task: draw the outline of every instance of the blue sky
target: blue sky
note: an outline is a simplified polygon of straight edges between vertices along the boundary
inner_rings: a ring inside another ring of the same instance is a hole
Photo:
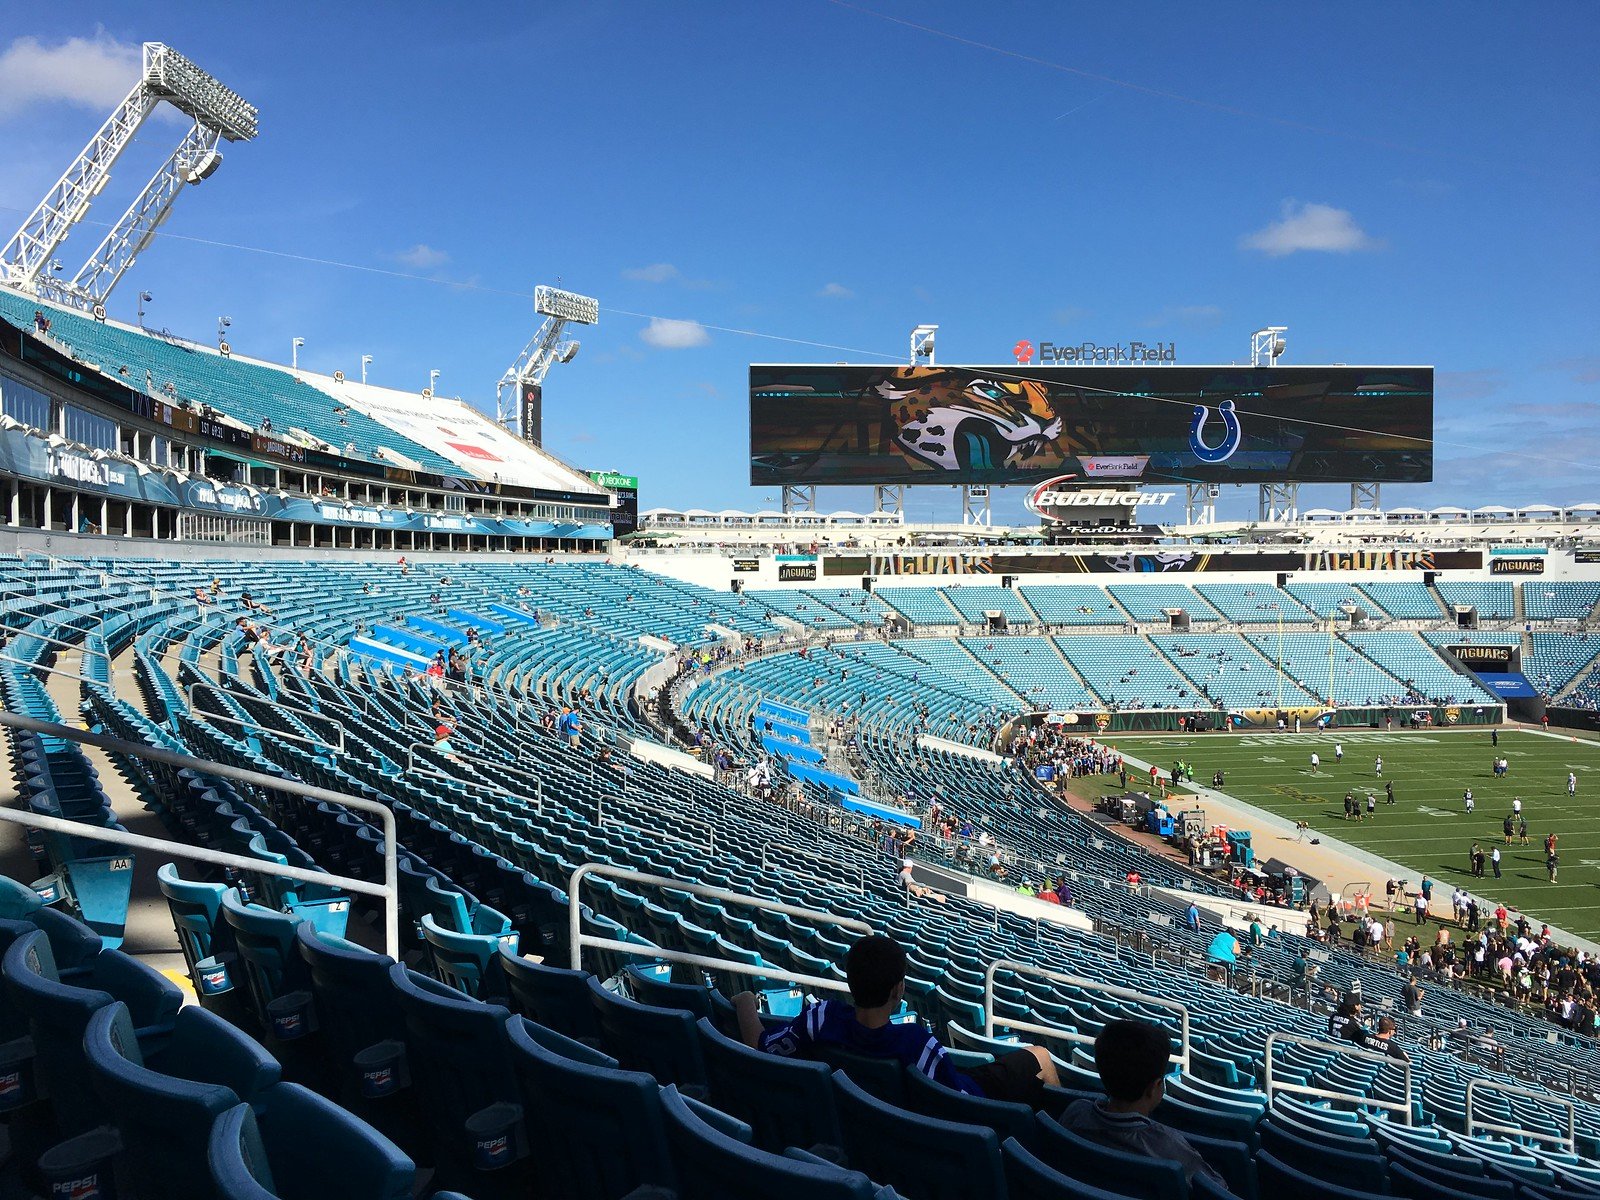
[[[187,196],[112,299],[113,315],[131,319],[139,289],[152,292],[149,323],[209,341],[222,313],[241,352],[286,361],[295,335],[310,368],[354,372],[370,352],[374,382],[420,389],[438,368],[441,391],[492,406],[495,382],[532,333],[531,287],[553,282],[600,297],[604,312],[576,360],[546,381],[546,442],[575,464],[640,474],[644,506],[762,507],[777,497],[748,487],[746,364],[901,357],[914,323],[939,323],[941,362],[1006,362],[1016,340],[1172,340],[1186,363],[1238,361],[1261,324],[1289,326],[1288,362],[1427,362],[1439,366],[1437,484],[1386,492],[1386,504],[1600,501],[1600,221],[1600,88],[1592,64],[1600,7],[1578,1],[1526,11],[1494,5],[1148,3],[1108,5],[799,0],[786,3],[479,5],[284,5],[3,3],[0,48],[0,222],[10,234],[134,79],[137,43],[165,40],[261,106],[262,137],[228,150],[222,170]],[[110,223],[182,132],[173,121],[148,124],[90,217]],[[913,519],[952,519],[959,507],[948,488],[911,497]],[[65,246],[71,271],[104,232],[86,225]],[[1303,504],[1345,505],[1345,488],[1303,492]],[[826,507],[863,507],[860,490],[823,495]],[[996,516],[1021,510],[1015,488]]]

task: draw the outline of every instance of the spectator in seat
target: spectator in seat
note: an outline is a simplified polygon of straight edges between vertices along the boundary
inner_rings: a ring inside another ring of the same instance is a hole
[[[906,1069],[919,1071],[940,1083],[964,1093],[1042,1107],[1048,1098],[1044,1088],[1059,1086],[1059,1075],[1046,1049],[1026,1045],[970,1072],[959,1072],[934,1034],[919,1023],[892,1024],[904,998],[907,957],[902,947],[890,938],[873,934],[858,941],[846,956],[846,976],[853,1005],[832,999],[809,1005],[792,1021],[771,1030],[762,1027],[754,994],[745,991],[733,997],[741,1038],[748,1045],[779,1056],[807,1058],[812,1047],[833,1045],[864,1055],[898,1060]]]
[[[1151,1022],[1117,1019],[1106,1024],[1094,1043],[1095,1066],[1107,1094],[1103,1100],[1078,1099],[1068,1106],[1059,1119],[1061,1125],[1086,1139],[1124,1152],[1177,1162],[1191,1181],[1199,1173],[1225,1189],[1225,1182],[1179,1132],[1152,1120],[1150,1114],[1164,1098],[1164,1079],[1170,1071],[1171,1038],[1167,1032]]]

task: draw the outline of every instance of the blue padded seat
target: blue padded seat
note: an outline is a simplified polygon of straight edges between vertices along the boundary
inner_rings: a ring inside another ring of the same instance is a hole
[[[645,1005],[606,990],[599,981],[590,976],[587,984],[599,1021],[605,1048],[617,1058],[623,1069],[644,1071],[662,1084],[676,1084],[697,1100],[704,1095],[706,1082],[705,1067],[693,1017],[688,1012]]]
[[[416,1156],[424,1154],[423,1136],[417,1121],[415,1089],[408,1087],[405,1017],[390,975],[393,959],[319,932],[307,921],[296,926],[298,953],[307,966],[319,1031],[314,1048],[321,1060],[321,1088],[333,1099]]]
[[[913,1200],[981,1200],[1006,1194],[999,1139],[992,1129],[921,1116],[888,1104],[865,1091],[842,1072],[835,1072],[834,1083],[848,1161],[875,1180],[893,1186],[898,1193]]]
[[[1007,1190],[1007,1200],[1127,1200],[1120,1193],[1108,1192],[1065,1175],[1044,1163],[1013,1137],[1006,1140],[1001,1149],[1001,1157]]]
[[[157,870],[158,885],[166,900],[190,977],[199,996],[217,995],[232,990],[231,966],[235,949],[232,927],[222,918],[222,898],[227,889],[225,884],[182,879],[175,864],[167,863]]]
[[[903,1076],[906,1102],[912,1110],[932,1118],[992,1128],[1002,1140],[1014,1137],[1025,1146],[1031,1146],[1039,1134],[1034,1111],[1029,1105],[971,1095],[942,1084],[919,1071],[906,1071]]]
[[[753,1145],[777,1154],[793,1146],[825,1154],[842,1154],[843,1143],[829,1068],[823,1063],[784,1058],[753,1049],[722,1034],[707,1017],[697,1022],[712,1104],[751,1126]]]
[[[59,981],[49,940],[44,932],[36,931],[17,938],[0,959],[0,972],[14,1008],[25,1015],[34,1044],[36,1074],[41,1091],[49,1095],[55,1121],[63,1137],[84,1132],[104,1122],[107,1113],[92,1085],[84,1050],[84,1033],[93,1014],[115,1001],[125,1002],[138,1032],[152,1036],[170,1031],[184,995],[180,989],[145,964],[114,949],[104,949],[88,963],[88,972],[71,985]]]
[[[506,1025],[514,1069],[520,1077],[529,1107],[530,1151],[539,1165],[540,1180],[550,1195],[577,1200],[617,1200],[641,1187],[673,1188],[676,1182],[662,1116],[659,1087],[649,1075],[576,1060],[549,1047],[550,1033],[513,1014]]]
[[[282,996],[309,988],[309,971],[296,949],[296,928],[300,918],[276,910],[244,902],[237,889],[230,888],[222,896],[223,919],[232,928],[242,973],[256,1022],[264,1033],[269,1027],[269,1005]]]
[[[411,1200],[416,1172],[415,1166],[393,1143],[344,1110],[301,1086],[286,1082],[271,1091],[259,1115],[244,1102],[222,1113],[212,1126],[208,1144],[209,1176],[219,1200]]]
[[[506,978],[511,1004],[517,1011],[544,1026],[581,1041],[598,1043],[600,1038],[599,1019],[588,987],[589,973],[556,967],[502,950],[500,967]]]
[[[424,914],[421,921],[424,937],[432,956],[437,978],[469,996],[497,1000],[505,999],[506,985],[500,964],[503,960],[502,951],[509,955],[517,954],[518,935],[507,926],[504,930],[490,933],[458,932],[441,926],[431,914]],[[479,905],[478,912],[493,911]]]
[[[217,1016],[191,1004],[178,1012],[172,1034],[145,1054],[124,1004],[115,1002],[100,1009],[88,1021],[83,1045],[94,1087],[104,1101],[122,1140],[124,1163],[140,1194],[183,1200],[206,1200],[211,1195],[205,1160],[210,1127],[218,1116],[241,1101],[252,1102],[280,1081],[280,1065],[261,1046]]]
[[[1460,1175],[1447,1179],[1447,1173],[1440,1172],[1423,1174],[1397,1161],[1392,1161],[1389,1168],[1389,1180],[1392,1192],[1413,1200],[1513,1200],[1519,1190],[1512,1181]]]
[[[432,979],[394,963],[388,971],[405,1019],[406,1055],[442,1187],[458,1187],[472,1194],[512,1191],[528,1182],[526,1107],[521,1085],[513,1068],[506,1024],[510,1012],[501,1006],[475,1001]]]
[[[1339,1179],[1354,1189],[1380,1193],[1385,1190],[1386,1164],[1375,1143],[1365,1142],[1372,1152],[1364,1152],[1346,1148],[1353,1139],[1340,1139],[1328,1134],[1302,1136],[1284,1127],[1275,1115],[1259,1125],[1262,1149],[1273,1153],[1279,1161],[1318,1177]]]
[[[1042,1113],[1036,1118],[1040,1133],[1033,1148],[1042,1161],[1065,1174],[1096,1187],[1119,1192],[1139,1200],[1186,1200],[1189,1190],[1184,1171],[1177,1162],[1138,1155],[1097,1143],[1065,1128],[1048,1115]]]
[[[1299,1200],[1373,1200],[1387,1193],[1384,1191],[1362,1191],[1336,1175],[1328,1177],[1313,1176],[1282,1161],[1271,1152],[1264,1149],[1257,1153],[1256,1162],[1260,1192],[1265,1197],[1294,1196]]]
[[[872,1200],[879,1190],[866,1175],[811,1159],[777,1156],[750,1146],[707,1122],[673,1086],[661,1089],[662,1110],[683,1200],[746,1200],[757,1196],[764,1200]]]

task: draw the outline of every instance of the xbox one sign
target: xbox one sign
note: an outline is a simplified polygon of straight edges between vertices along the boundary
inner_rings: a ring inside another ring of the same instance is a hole
[[[1136,508],[1166,505],[1174,496],[1175,492],[1146,492],[1100,488],[1073,488],[1069,485],[1077,476],[1068,475],[1051,478],[1030,491],[1024,502],[1030,512],[1047,521],[1064,521],[1083,516],[1083,509],[1110,509],[1129,514]]]

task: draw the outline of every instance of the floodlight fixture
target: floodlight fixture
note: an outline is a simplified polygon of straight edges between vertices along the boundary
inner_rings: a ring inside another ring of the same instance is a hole
[[[259,110],[184,56],[164,44],[151,42],[143,46],[143,82],[152,93],[166,100],[201,124],[213,129],[230,141],[252,140],[259,132]]]
[[[140,328],[144,326],[145,308],[146,304],[153,301],[153,295],[147,291],[141,291],[139,295],[137,315]]]
[[[581,343],[575,340],[562,342],[557,348],[556,361],[563,364],[571,362],[578,354]]]
[[[535,290],[535,313],[579,324],[593,325],[598,323],[599,307],[598,300],[545,285],[538,285]]]
[[[292,340],[292,369],[297,371],[298,367],[298,350],[305,345],[305,337],[294,337]]]
[[[938,325],[922,324],[914,328],[910,336],[910,365],[914,367],[920,365],[935,366],[935,342]]]
[[[1252,335],[1252,365],[1258,367],[1263,365],[1274,366],[1286,348],[1286,341],[1281,335],[1286,332],[1287,327],[1271,326],[1255,331]]]
[[[433,369],[429,371],[429,379],[428,394],[431,396],[437,395],[437,381],[441,374],[441,370]]]
[[[367,371],[369,366],[373,361],[373,356],[369,354],[365,354],[361,356],[361,381],[364,386],[367,382]]]

